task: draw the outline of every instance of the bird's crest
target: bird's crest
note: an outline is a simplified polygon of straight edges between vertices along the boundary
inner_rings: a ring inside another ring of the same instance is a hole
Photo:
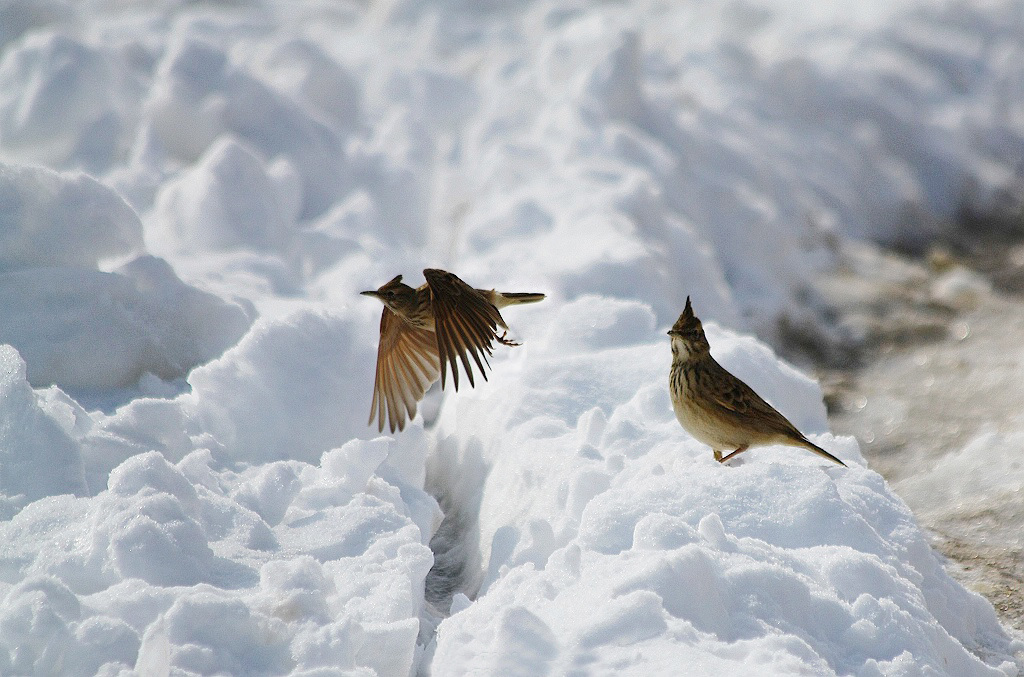
[[[380,287],[379,290],[381,291],[394,288],[400,285],[403,277],[400,273],[388,282]]]
[[[685,333],[693,332],[701,329],[701,322],[694,314],[689,295],[686,300],[686,303],[683,311],[672,328],[672,332]]]

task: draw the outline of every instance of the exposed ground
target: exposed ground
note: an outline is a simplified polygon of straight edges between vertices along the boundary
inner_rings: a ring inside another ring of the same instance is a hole
[[[866,244],[844,253],[844,263],[834,275],[822,281],[816,293],[835,319],[837,335],[846,337],[816,356],[816,370],[824,385],[831,426],[836,433],[856,435],[869,462],[911,506],[921,523],[934,534],[934,546],[949,559],[950,573],[991,601],[1007,626],[1024,633],[1024,497],[1003,487],[989,495],[971,496],[968,501],[953,491],[915,492],[912,481],[948,455],[961,451],[981,434],[1024,431],[1024,246],[1003,237],[988,236],[968,247],[937,247],[920,255],[907,255]]]

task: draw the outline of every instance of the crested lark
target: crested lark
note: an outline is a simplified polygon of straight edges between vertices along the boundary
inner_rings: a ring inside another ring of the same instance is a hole
[[[431,384],[439,378],[444,389],[449,364],[456,391],[459,385],[457,359],[461,360],[471,387],[474,383],[470,355],[486,381],[487,375],[484,366],[491,352],[492,340],[511,347],[519,345],[496,334],[497,327],[508,328],[498,309],[510,305],[537,302],[546,297],[540,293],[507,293],[472,288],[452,273],[437,269],[424,269],[426,283],[415,289],[402,283],[400,274],[376,290],[360,292],[380,299],[385,305],[381,319],[375,382],[369,423],[378,418],[378,430],[383,431],[385,416],[392,432],[404,429],[405,422],[415,417],[417,404]]]
[[[677,419],[694,438],[712,448],[716,460],[724,462],[753,446],[779,444],[802,447],[843,466],[843,462],[807,439],[794,425],[743,382],[720,365],[712,356],[700,320],[694,315],[689,296],[683,312],[670,331],[673,360],[670,375],[670,394]],[[726,456],[722,457],[722,450],[731,450]]]

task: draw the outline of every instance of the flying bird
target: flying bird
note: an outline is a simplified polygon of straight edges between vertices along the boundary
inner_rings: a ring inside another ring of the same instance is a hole
[[[369,424],[377,418],[379,431],[383,431],[386,417],[391,432],[404,429],[406,420],[415,418],[418,403],[428,388],[439,378],[444,389],[449,367],[456,391],[459,385],[459,368],[456,360],[461,361],[470,385],[475,386],[470,357],[486,380],[493,340],[508,347],[520,345],[506,338],[508,328],[499,311],[506,306],[540,301],[546,297],[541,293],[508,293],[473,288],[452,273],[437,269],[425,269],[423,273],[426,283],[414,289],[402,282],[402,275],[397,276],[376,290],[364,291],[360,294],[378,298],[385,305],[381,319],[375,381]],[[498,326],[506,331],[497,335]]]
[[[715,459],[723,463],[753,446],[777,444],[801,447],[841,465],[846,466],[841,460],[808,440],[794,425],[745,383],[722,367],[710,354],[710,347],[699,319],[694,314],[688,296],[684,310],[669,332],[673,359],[669,379],[671,400],[678,421],[694,438],[712,448]],[[724,450],[731,451],[723,457]]]

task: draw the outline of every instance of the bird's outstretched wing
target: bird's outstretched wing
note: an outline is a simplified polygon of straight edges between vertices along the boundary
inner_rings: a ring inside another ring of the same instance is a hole
[[[492,341],[499,338],[496,334],[497,327],[506,325],[498,310],[479,292],[451,273],[437,269],[425,269],[424,276],[430,291],[430,297],[434,313],[436,337],[440,364],[442,389],[445,385],[447,368],[451,367],[454,384],[457,391],[459,373],[456,358],[461,360],[471,386],[475,384],[469,358],[470,355],[486,381],[487,376],[484,365],[489,364],[487,358],[491,353]]]
[[[409,325],[385,306],[381,319],[380,333],[373,398],[369,421],[370,425],[377,417],[379,431],[383,431],[386,416],[391,432],[404,429],[405,422],[415,417],[418,403],[432,383],[437,380],[440,372],[437,343],[432,332]]]

